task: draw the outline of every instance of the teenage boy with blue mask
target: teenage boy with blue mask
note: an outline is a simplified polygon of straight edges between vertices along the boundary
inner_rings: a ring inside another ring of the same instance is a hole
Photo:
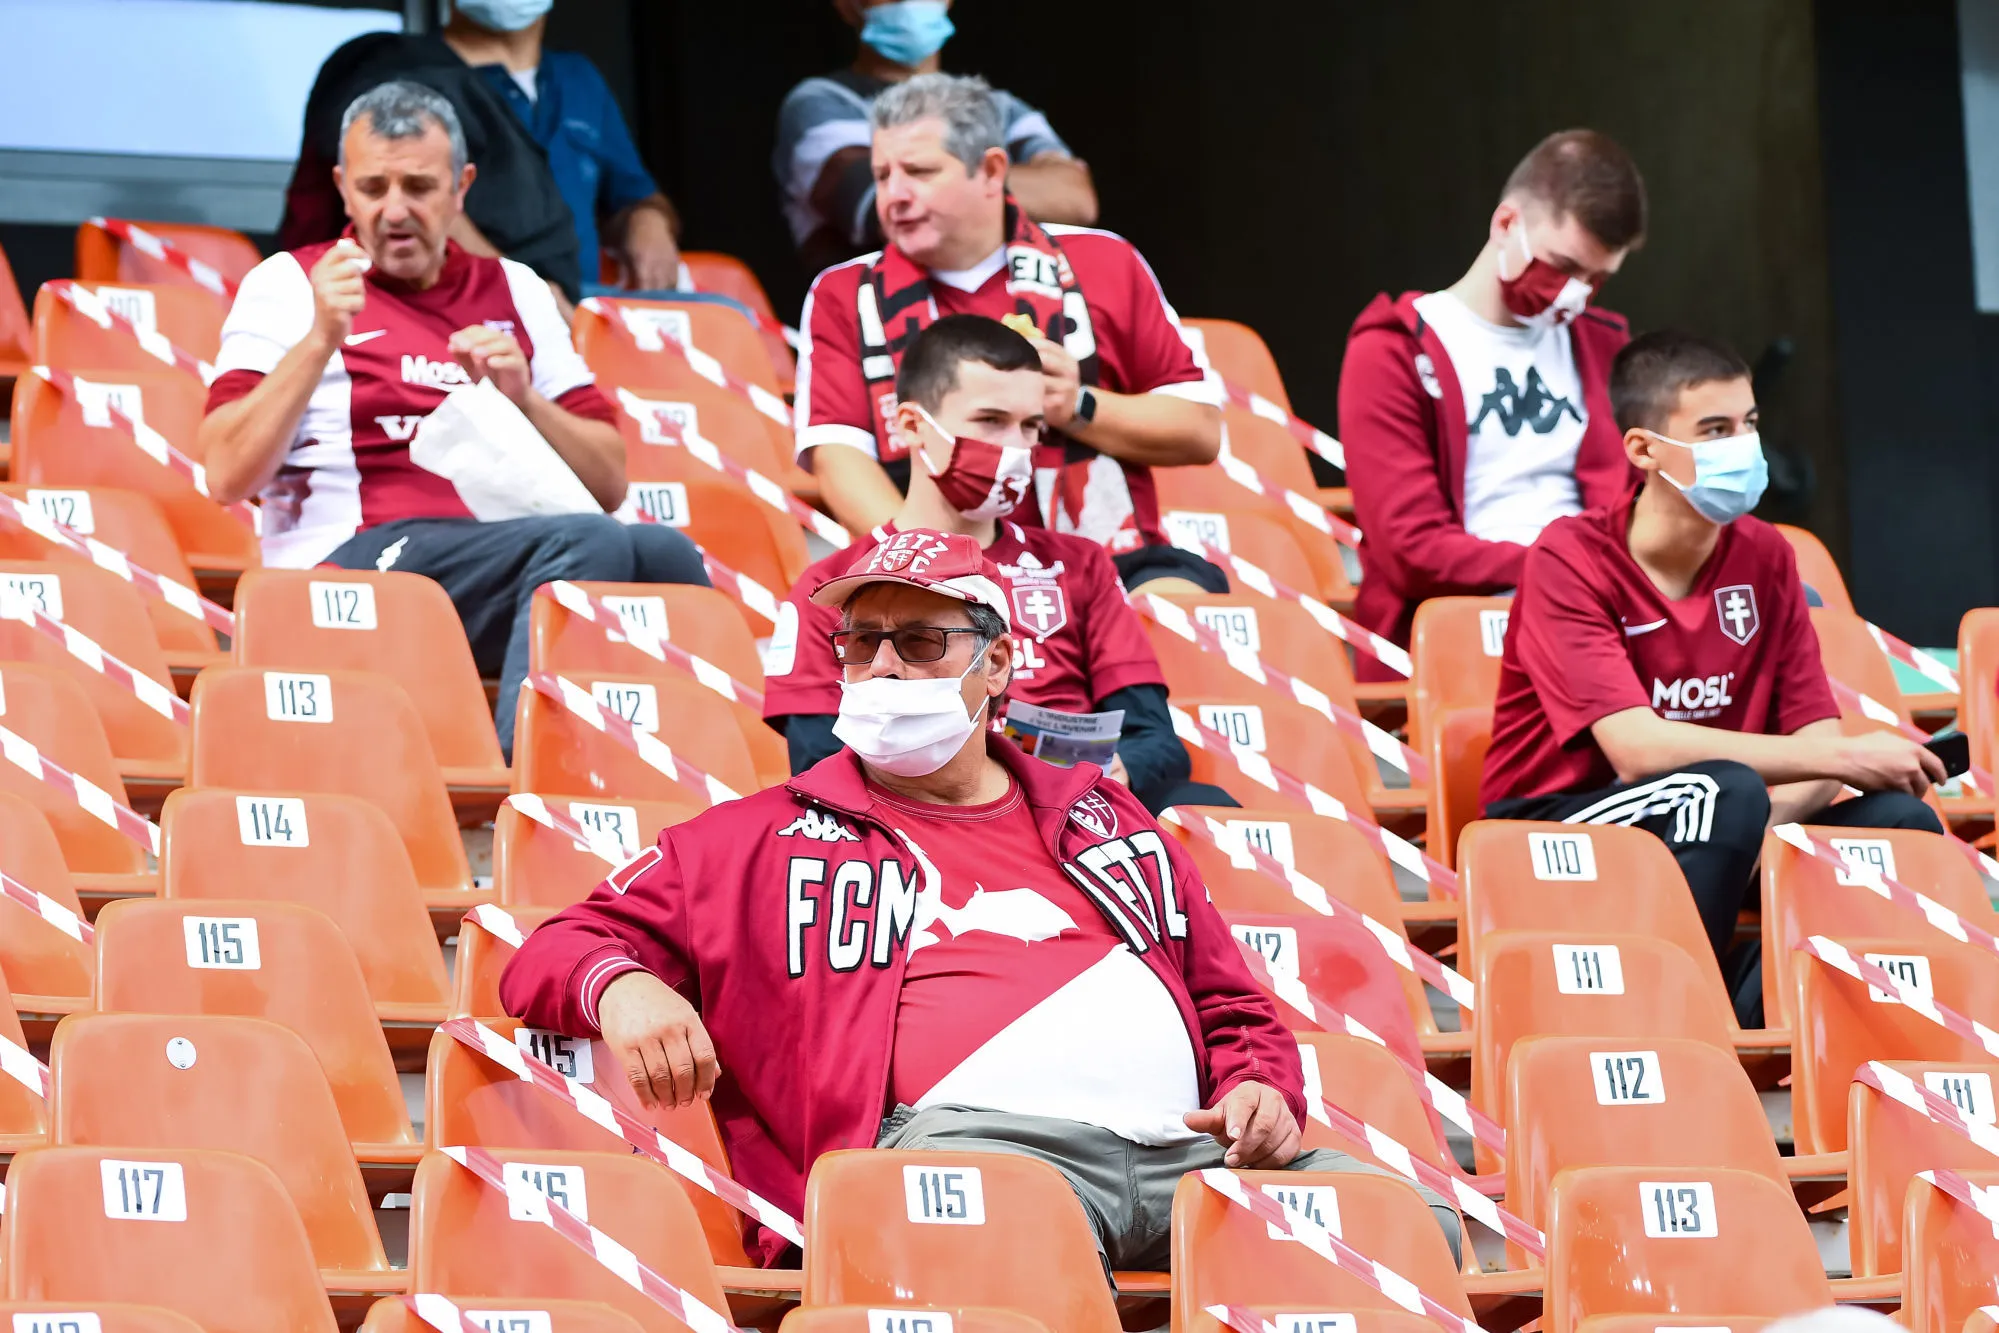
[[[1734,352],[1711,339],[1660,331],[1633,340],[1612,365],[1608,395],[1628,458],[1643,480],[1620,502],[1552,522],[1528,552],[1511,614],[1480,798],[1486,817],[1636,826],[1664,838],[1684,872],[1744,1026],[1762,1026],[1760,944],[1733,938],[1767,827],[1790,821],[1849,827],[1942,829],[1922,795],[1945,776],[1941,762],[1921,745],[1891,732],[1843,735],[1791,547],[1773,527],[1749,516],[1768,480],[1749,369]],[[1845,785],[1863,794],[1835,804]]]
[[[859,35],[859,49],[852,67],[802,81],[790,91],[780,111],[773,168],[796,245],[811,272],[882,245],[874,201],[869,112],[873,98],[887,87],[941,68],[940,50],[953,33],[949,0],[835,0],[835,9]],[[1008,92],[995,91],[1011,165],[1007,185],[1031,217],[1039,221],[1091,226],[1097,220],[1097,201],[1088,166],[1076,158],[1042,113]]]

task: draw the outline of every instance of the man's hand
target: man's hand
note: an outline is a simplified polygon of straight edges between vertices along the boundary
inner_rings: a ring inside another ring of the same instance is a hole
[[[471,325],[452,334],[447,348],[475,382],[483,378],[490,378],[498,389],[518,406],[525,408],[532,390],[528,362],[514,336],[480,325]]]
[[[1287,1166],[1298,1154],[1302,1145],[1302,1133],[1285,1100],[1273,1087],[1247,1080],[1234,1086],[1216,1107],[1188,1113],[1182,1118],[1189,1129],[1210,1134],[1228,1149],[1223,1161],[1227,1167],[1245,1169],[1275,1169]]]
[[[598,1022],[602,1038],[622,1067],[641,1104],[648,1109],[685,1107],[711,1094],[720,1070],[714,1047],[696,1011],[682,996],[650,973],[632,970],[614,979],[605,989],[599,1001]]]
[[[308,274],[314,296],[314,335],[328,347],[337,350],[351,331],[354,317],[365,305],[365,284],[362,276],[369,262],[362,247],[350,239],[342,238],[326,251]]]
[[[1888,731],[1875,731],[1856,736],[1831,737],[1836,758],[1831,774],[1862,791],[1901,790],[1920,798],[1932,784],[1947,781],[1943,762],[1918,742]]]
[[[1121,754],[1114,754],[1109,765],[1104,770],[1105,776],[1129,788],[1130,784],[1130,775]]]
[[[680,253],[666,214],[656,207],[640,204],[633,207],[626,224],[622,247],[624,258],[630,272],[632,286],[642,290],[668,290],[677,288],[679,280]]]
[[[1073,420],[1080,386],[1079,363],[1060,345],[1046,338],[1029,338],[1041,358],[1043,380],[1044,418],[1051,429],[1065,430]]]

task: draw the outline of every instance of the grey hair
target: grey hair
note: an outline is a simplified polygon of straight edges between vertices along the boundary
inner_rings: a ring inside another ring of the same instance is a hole
[[[936,117],[944,124],[943,145],[970,172],[976,170],[987,151],[1004,147],[1003,127],[998,106],[986,81],[980,77],[926,72],[887,88],[875,98],[871,118],[874,130],[889,129]]]
[[[458,177],[468,159],[465,136],[456,110],[448,99],[427,85],[405,80],[385,82],[354,98],[342,116],[339,156],[340,165],[345,168],[345,143],[349,130],[365,116],[372,134],[393,140],[421,137],[433,123],[444,130],[450,145],[452,175]]]

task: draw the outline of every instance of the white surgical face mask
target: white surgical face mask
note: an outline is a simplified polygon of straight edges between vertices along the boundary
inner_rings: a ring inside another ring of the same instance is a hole
[[[1695,461],[1695,480],[1684,485],[1662,470],[1660,476],[1684,494],[1693,509],[1711,522],[1724,526],[1753,510],[1767,488],[1768,468],[1757,430],[1735,436],[1690,442],[1677,441],[1651,431],[1654,437],[1687,449]]]
[[[963,679],[983,664],[983,647],[965,673],[955,678],[871,678],[856,682],[842,682],[842,700],[832,734],[869,765],[899,777],[920,777],[935,772],[956,755],[979,725],[967,709],[960,690]]]

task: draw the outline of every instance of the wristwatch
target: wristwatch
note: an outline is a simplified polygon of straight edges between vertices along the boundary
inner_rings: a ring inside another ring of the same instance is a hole
[[[1091,387],[1080,385],[1073,414],[1074,419],[1088,426],[1093,420],[1097,405],[1097,399]]]

